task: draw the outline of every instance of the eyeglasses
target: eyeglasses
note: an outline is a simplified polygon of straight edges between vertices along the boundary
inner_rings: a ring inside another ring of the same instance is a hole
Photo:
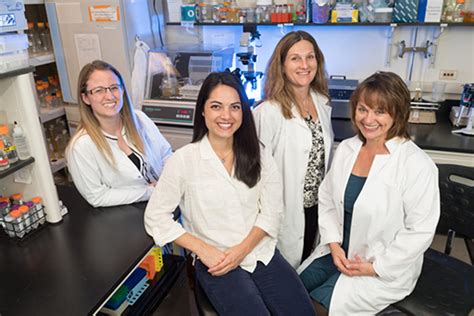
[[[97,87],[89,90],[84,93],[97,96],[102,96],[106,94],[107,90],[109,90],[112,94],[116,95],[122,93],[123,91],[122,87],[120,84],[116,84],[108,87]]]

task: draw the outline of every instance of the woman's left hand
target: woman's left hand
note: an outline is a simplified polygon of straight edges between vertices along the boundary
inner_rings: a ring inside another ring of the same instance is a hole
[[[226,250],[224,253],[226,256],[222,262],[208,270],[209,273],[214,276],[221,276],[225,274],[239,266],[242,261],[247,255],[249,252],[248,247],[241,243]]]
[[[351,272],[351,276],[377,276],[377,275],[373,267],[373,264],[369,262],[363,262],[360,256],[355,256],[355,260],[349,260],[349,264],[347,266],[347,270],[348,268]]]

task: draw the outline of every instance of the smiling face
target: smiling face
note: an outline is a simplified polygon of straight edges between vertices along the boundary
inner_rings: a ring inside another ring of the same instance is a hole
[[[317,70],[317,62],[313,45],[309,41],[301,40],[292,46],[289,50],[284,62],[284,72],[290,83],[296,88],[308,88],[315,77]]]
[[[375,143],[375,142],[383,144],[387,140],[387,136],[390,129],[393,125],[394,121],[390,114],[386,110],[381,107],[377,106],[370,107],[370,106],[366,104],[364,100],[359,100],[355,109],[355,113],[354,120],[357,127],[365,138],[368,143]]]
[[[210,141],[232,141],[234,133],[238,130],[242,123],[242,108],[241,101],[237,92],[235,89],[227,85],[219,84],[213,89],[205,103],[203,115],[205,120],[205,124],[208,129],[208,136]]]
[[[87,91],[81,95],[84,102],[91,107],[95,117],[100,121],[104,119],[116,118],[120,117],[120,112],[123,106],[123,89],[121,86],[120,80],[111,70],[94,70],[87,81]],[[99,88],[110,88],[105,90]]]

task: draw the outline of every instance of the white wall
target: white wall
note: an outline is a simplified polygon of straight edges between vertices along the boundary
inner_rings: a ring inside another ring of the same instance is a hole
[[[400,26],[395,28],[392,37],[393,45],[388,46],[388,39],[391,30],[391,26],[299,26],[280,28],[276,26],[258,26],[258,30],[261,34],[262,47],[257,49],[258,59],[257,70],[264,71],[267,63],[278,40],[286,33],[292,30],[305,30],[314,36],[321,48],[325,56],[329,75],[345,75],[351,79],[363,79],[378,70],[394,71],[407,81],[411,78],[411,87],[422,84],[424,91],[429,92],[433,81],[440,81],[439,76],[440,70],[457,70],[457,78],[453,80],[444,80],[447,84],[446,91],[458,95],[462,89],[462,84],[468,82],[474,82],[474,27],[466,26],[446,27],[439,37],[441,29],[439,26]],[[211,26],[197,27],[188,31],[179,26],[166,26],[166,43],[197,43],[202,42],[211,44],[232,45],[239,50],[239,39],[242,32],[242,26]],[[425,59],[422,53],[407,53],[402,58],[398,58],[398,43],[404,39],[408,46],[414,46],[415,34],[417,28],[416,46],[424,46],[427,40],[439,43],[432,48],[435,53],[433,66],[430,59]],[[390,65],[386,65],[386,54],[391,54]],[[413,58],[413,68],[410,72],[411,58]],[[390,46],[390,53],[386,50]]]

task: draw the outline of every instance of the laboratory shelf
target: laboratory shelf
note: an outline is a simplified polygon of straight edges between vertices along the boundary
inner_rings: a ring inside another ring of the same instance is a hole
[[[37,67],[38,66],[49,64],[55,62],[55,58],[53,52],[48,52],[41,54],[31,55],[29,59],[29,65]]]
[[[10,166],[8,169],[0,171],[0,179],[1,179],[8,176],[21,169],[33,163],[34,162],[34,158],[32,157],[25,160],[20,160],[12,164],[10,164]]]
[[[45,4],[45,1],[43,0],[25,0],[24,3],[26,5],[42,4]]]
[[[41,123],[45,123],[52,120],[62,116],[66,115],[65,109],[66,108],[62,105],[55,108],[40,108],[39,113],[39,115]]]
[[[34,71],[36,69],[32,66],[29,66],[24,68],[13,70],[8,72],[2,73],[0,73],[0,79],[10,78],[13,77],[29,73]]]
[[[200,26],[280,26],[278,27],[287,26],[291,27],[294,26],[389,26],[393,27],[404,26],[432,26],[447,27],[451,27],[474,26],[474,23],[446,23],[442,22],[432,23],[425,23],[421,22],[413,23],[401,23],[397,22],[379,23],[324,23],[320,24],[314,23],[251,23],[213,23],[171,22],[165,23],[170,26],[185,26],[189,25]]]

